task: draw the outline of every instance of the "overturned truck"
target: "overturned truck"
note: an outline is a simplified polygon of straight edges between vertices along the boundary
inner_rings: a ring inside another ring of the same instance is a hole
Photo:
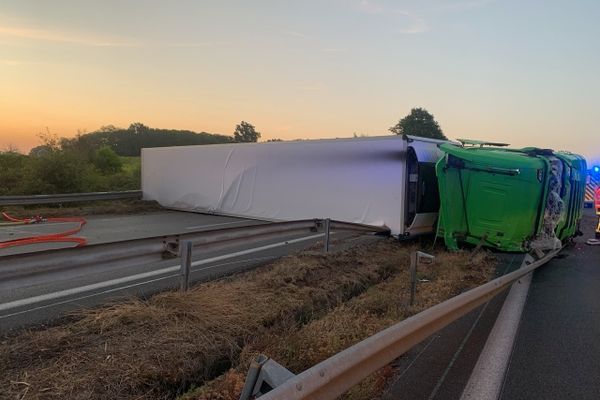
[[[438,184],[435,175],[435,164],[443,155],[438,146],[442,141],[405,136],[383,136],[362,138],[169,147],[165,148],[146,148],[142,150],[142,190],[145,199],[158,201],[162,206],[182,210],[269,220],[289,220],[323,218],[388,227],[393,235],[404,237],[434,232],[439,208]]]
[[[457,249],[460,242],[496,248],[500,250],[522,252],[537,249],[543,250],[560,248],[563,243],[577,234],[582,214],[586,180],[586,163],[584,158],[575,154],[536,148],[508,149],[506,144],[464,140],[459,140],[462,144],[441,144],[440,149],[446,154],[437,164],[436,169],[439,185],[441,205],[438,232],[450,249]]]
[[[316,218],[323,218],[388,227],[392,234],[401,238],[436,232],[450,249],[457,249],[460,243],[485,246],[505,251],[525,251],[556,248],[577,234],[582,211],[585,184],[586,164],[583,157],[569,153],[536,148],[508,149],[505,144],[465,140],[456,143],[405,136],[384,136],[363,138],[151,148],[142,150],[142,190],[145,199],[158,201],[164,207],[188,211],[276,221]]]

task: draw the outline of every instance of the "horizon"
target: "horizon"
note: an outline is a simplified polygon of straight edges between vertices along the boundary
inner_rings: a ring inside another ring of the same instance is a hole
[[[600,54],[597,50],[599,4],[594,1],[529,3],[487,0],[367,1],[336,0],[283,4],[275,1],[203,3],[187,1],[168,3],[135,0],[130,2],[30,1],[11,2],[0,0],[0,85],[3,89],[0,104],[0,150],[13,146],[24,152],[40,144],[37,134],[47,131],[66,138],[107,125],[126,127],[138,121],[153,128],[178,129],[230,135],[241,119],[254,124],[264,140],[279,138],[284,140],[387,135],[390,127],[416,107],[422,107],[432,113],[449,139],[466,138],[510,143],[512,147],[537,146],[583,154],[590,165],[600,163],[600,135],[596,134],[595,105],[600,101]]]

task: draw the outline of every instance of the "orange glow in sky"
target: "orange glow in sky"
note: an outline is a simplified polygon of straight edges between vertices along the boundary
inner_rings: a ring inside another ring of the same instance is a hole
[[[14,145],[23,152],[40,143],[36,135],[47,130],[60,136],[70,136],[109,124],[126,127],[136,121],[155,127],[230,134],[241,120],[251,121],[266,139],[348,137],[355,134],[382,135],[413,107],[423,107],[434,114],[447,136],[507,142],[517,146],[535,146],[570,150],[585,155],[590,162],[600,161],[600,136],[597,132],[600,97],[600,53],[598,49],[600,2],[457,0],[401,1],[356,0],[223,2],[115,0],[90,2],[60,0],[0,2],[0,150]]]

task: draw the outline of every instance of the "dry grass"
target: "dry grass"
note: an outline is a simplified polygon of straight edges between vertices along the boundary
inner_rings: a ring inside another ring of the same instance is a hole
[[[29,217],[33,215],[40,215],[46,217],[58,217],[81,216],[108,214],[122,215],[126,214],[158,211],[165,210],[156,202],[131,199],[125,200],[114,200],[74,203],[65,203],[65,205],[58,205],[52,206],[48,205],[26,206],[3,206],[2,210],[13,216],[20,217]]]
[[[219,281],[200,285],[184,295],[174,292],[160,294],[146,301],[136,300],[88,311],[78,316],[75,321],[43,330],[24,332],[0,341],[0,398],[11,399],[24,397],[28,399],[171,399],[188,390],[190,386],[198,386],[240,363],[240,354],[245,366],[249,351],[258,345],[257,338],[268,337],[270,332],[288,331],[291,327],[299,328],[321,318],[329,311],[363,292],[374,284],[393,276],[401,265],[408,265],[410,248],[389,239],[370,246],[362,245],[334,255],[306,254],[286,257],[266,267]]]
[[[282,364],[293,372],[298,373],[308,368],[367,337],[405,318],[454,296],[467,289],[485,283],[494,271],[494,262],[483,253],[470,264],[467,253],[438,253],[436,264],[421,267],[419,275],[421,279],[428,279],[429,282],[419,283],[415,306],[408,306],[409,292],[409,278],[407,268],[401,273],[391,276],[388,280],[373,286],[360,295],[340,305],[321,318],[313,320],[301,327],[289,325],[266,333],[246,345],[242,351],[239,366],[204,386],[184,396],[185,400],[235,400],[239,398],[249,360],[262,352]],[[371,376],[343,397],[354,400],[372,399],[377,396],[385,386],[388,380],[396,372],[389,365]]]

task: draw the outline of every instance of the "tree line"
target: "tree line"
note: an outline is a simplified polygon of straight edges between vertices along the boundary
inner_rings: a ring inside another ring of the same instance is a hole
[[[111,125],[105,126],[91,133],[79,134],[73,138],[60,138],[49,133],[39,135],[42,143],[25,155],[13,149],[0,152],[0,195],[13,195],[46,194],[140,189],[140,161],[139,156],[143,147],[156,147],[250,142],[257,142],[261,135],[251,123],[242,120],[236,127],[232,136],[182,130],[161,129],[151,128],[141,123],[133,123],[127,128],[119,128]],[[409,114],[388,130],[399,135],[412,135],[440,139],[446,139],[439,125],[430,113],[421,108],[413,108]],[[281,139],[272,139],[268,141],[278,141]]]
[[[140,187],[140,163],[138,157],[120,157],[110,146],[102,145],[95,149],[78,147],[77,142],[70,139],[58,139],[52,136],[42,135],[43,144],[32,150],[28,156],[13,150],[0,152],[0,195],[22,195],[68,193],[125,190],[136,189]]]
[[[79,134],[72,138],[60,138],[47,132],[39,135],[42,143],[30,151],[28,155],[22,154],[13,148],[0,152],[0,195],[22,195],[129,190],[140,188],[140,157],[141,148],[245,142],[256,142],[261,136],[250,123],[242,121],[236,128],[232,136],[182,130],[160,129],[152,128],[140,123],[133,123],[127,128],[120,128],[110,125],[102,127],[95,132]]]

